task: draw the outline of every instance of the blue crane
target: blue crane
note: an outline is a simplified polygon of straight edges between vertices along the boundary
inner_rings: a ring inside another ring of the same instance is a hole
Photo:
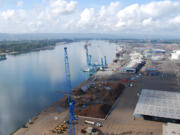
[[[65,65],[66,79],[67,91],[68,95],[68,99],[69,115],[69,123],[68,121],[69,125],[69,135],[75,135],[75,120],[77,120],[75,117],[74,111],[75,101],[73,101],[72,96],[71,89],[72,91],[71,81],[70,70],[68,57],[67,48],[68,47],[64,47],[64,57]]]
[[[108,66],[107,65],[106,56],[104,56],[104,60],[102,57],[101,60],[101,64],[93,64],[91,60],[92,56],[93,55],[89,55],[88,48],[88,46],[92,45],[91,44],[87,42],[86,43],[84,46],[84,47],[86,51],[86,60],[88,67],[92,68],[91,69],[96,71],[98,67],[99,68],[103,68]]]
[[[84,47],[86,51],[86,61],[88,66],[92,65],[91,64],[91,55],[89,55],[88,49],[88,45],[91,45],[87,43],[86,43]]]
[[[104,56],[104,62],[105,60],[104,64],[106,68],[107,66],[107,61],[106,56]]]

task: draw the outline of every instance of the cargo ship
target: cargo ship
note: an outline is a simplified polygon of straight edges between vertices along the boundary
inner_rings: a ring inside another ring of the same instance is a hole
[[[0,54],[0,61],[5,60],[7,59],[5,54]]]

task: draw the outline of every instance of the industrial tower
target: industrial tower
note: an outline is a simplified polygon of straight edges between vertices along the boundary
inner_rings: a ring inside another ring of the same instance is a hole
[[[72,96],[71,89],[72,91],[71,81],[69,62],[68,58],[67,47],[64,47],[64,55],[65,59],[64,57],[65,65],[66,79],[67,91],[68,95],[68,99],[69,115],[69,122],[68,120],[69,126],[69,135],[75,135],[75,120],[78,120],[75,118],[74,109],[75,101],[73,101]]]

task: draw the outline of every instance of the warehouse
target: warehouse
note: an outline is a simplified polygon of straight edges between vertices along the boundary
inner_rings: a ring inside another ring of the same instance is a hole
[[[142,117],[154,120],[167,121],[174,121],[179,122],[180,120],[180,93],[174,92],[163,91],[155,90],[143,89],[141,93],[137,104],[134,112],[134,116],[137,117]]]
[[[179,60],[180,58],[180,50],[174,50],[171,54],[171,60]]]
[[[130,60],[130,61],[122,70],[122,72],[127,73],[137,73],[142,67],[143,66],[145,65],[145,61],[143,60],[143,56],[139,53],[134,53],[130,54],[131,59]]]
[[[161,135],[180,135],[180,125],[178,124],[171,123],[167,123],[166,126],[164,123],[163,128],[163,134]]]

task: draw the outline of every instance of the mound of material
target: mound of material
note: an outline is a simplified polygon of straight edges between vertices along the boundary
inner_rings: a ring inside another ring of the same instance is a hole
[[[97,104],[95,105],[90,105],[83,109],[78,113],[78,115],[83,116],[89,117],[100,118],[105,118],[105,117],[111,108],[111,105],[105,104]]]
[[[100,81],[99,82],[97,81],[89,87],[85,93],[82,94],[84,95],[80,95],[78,99],[76,99],[75,109],[75,113],[81,116],[91,117],[100,118],[105,118],[108,113],[115,102],[122,92],[125,87],[121,82],[109,82],[105,83]],[[82,91],[80,89],[76,91]],[[75,92],[77,93],[79,92]]]
[[[73,99],[75,102],[75,114],[82,116],[100,118],[105,118],[108,113],[115,102],[122,92],[125,87],[120,81],[116,82],[118,81],[113,82],[113,81],[106,82],[100,81],[96,81],[90,85],[89,86],[85,92],[79,88],[72,91]],[[65,96],[61,99],[60,104],[60,105],[66,108],[68,107],[68,103],[67,96]]]

